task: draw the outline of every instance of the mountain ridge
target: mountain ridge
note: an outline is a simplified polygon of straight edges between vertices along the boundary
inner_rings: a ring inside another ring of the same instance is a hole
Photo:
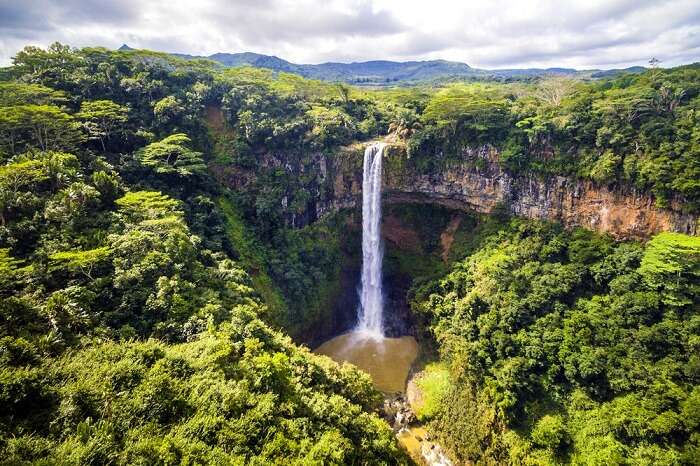
[[[646,68],[637,66],[621,69],[606,69],[577,70],[563,67],[533,68],[482,69],[472,67],[465,63],[440,59],[432,60],[394,61],[386,60],[355,61],[350,63],[336,62],[325,62],[317,64],[297,64],[276,56],[249,52],[228,53],[219,52],[206,56],[202,56],[178,53],[169,54],[184,59],[207,59],[217,62],[226,67],[250,66],[268,69],[277,72],[287,72],[297,74],[306,78],[327,81],[338,81],[358,85],[387,85],[416,83],[452,79],[490,79],[503,80],[535,78],[545,76],[566,76],[590,78],[594,79],[613,76],[622,73],[642,73]],[[119,50],[129,51],[134,49],[125,44]]]

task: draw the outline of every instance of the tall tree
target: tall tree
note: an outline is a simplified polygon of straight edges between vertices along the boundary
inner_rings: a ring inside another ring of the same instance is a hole
[[[187,147],[191,142],[190,138],[185,134],[179,133],[167,137],[160,141],[152,143],[139,151],[137,155],[143,165],[153,168],[156,173],[170,175],[174,175],[180,177],[188,177],[199,174],[207,170],[201,154]]]
[[[81,136],[76,126],[73,116],[66,113],[59,107],[52,105],[19,105],[0,108],[0,150],[5,150],[11,154],[15,154],[27,149],[54,150],[71,150],[81,141]]]
[[[99,140],[103,150],[106,151],[105,140],[109,139],[119,127],[128,121],[128,115],[129,109],[110,100],[99,100],[95,101],[84,101],[81,105],[81,111],[75,116],[81,120],[83,128],[87,131],[89,139],[95,140]]]

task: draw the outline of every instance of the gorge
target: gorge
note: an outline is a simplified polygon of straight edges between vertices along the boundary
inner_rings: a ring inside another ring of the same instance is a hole
[[[55,43],[48,48],[26,47],[0,74],[0,464],[411,464],[395,433],[414,420],[426,428],[402,440],[441,445],[454,464],[695,465],[700,457],[700,236],[700,64],[649,70],[636,74],[576,80],[549,76],[510,81],[460,81],[408,87],[359,88],[250,67],[234,68],[142,50],[77,49]]]
[[[362,264],[359,288],[359,304],[357,308],[357,323],[351,331],[332,338],[317,348],[315,352],[326,355],[339,362],[347,361],[361,368],[371,375],[376,387],[387,394],[404,391],[409,370],[418,354],[418,344],[412,336],[406,335],[386,337],[384,333],[384,318],[394,318],[391,314],[385,317],[384,310],[383,279],[383,248],[381,231],[382,193],[382,158],[386,145],[382,143],[373,143],[368,145],[364,152],[363,163],[362,216]]]

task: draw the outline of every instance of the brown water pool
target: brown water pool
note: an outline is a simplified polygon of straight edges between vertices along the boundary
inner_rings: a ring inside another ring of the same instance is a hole
[[[336,337],[327,341],[314,350],[315,353],[326,355],[339,362],[347,361],[355,365],[369,374],[372,378],[376,388],[384,393],[404,392],[409,370],[418,353],[418,345],[414,337],[408,336],[396,338],[388,338],[372,336],[357,332],[350,332]]]

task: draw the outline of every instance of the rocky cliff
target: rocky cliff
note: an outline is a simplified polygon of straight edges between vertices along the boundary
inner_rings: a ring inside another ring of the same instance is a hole
[[[513,176],[499,167],[497,150],[491,147],[466,149],[460,162],[451,162],[440,169],[420,170],[408,159],[400,146],[391,146],[385,158],[384,180],[385,202],[391,203],[406,202],[434,203],[455,209],[489,213],[498,205],[502,205],[515,215],[561,222],[566,227],[579,226],[610,234],[619,239],[646,238],[660,231],[673,231],[691,234],[698,234],[698,216],[683,213],[679,202],[672,203],[669,208],[661,209],[655,206],[654,199],[649,195],[594,185],[590,182],[559,177],[544,179],[533,176]],[[328,194],[316,204],[316,216],[321,216],[329,211],[355,206],[360,198],[362,174],[362,147],[356,147],[343,150],[324,163],[324,171],[332,178],[327,180]]]

